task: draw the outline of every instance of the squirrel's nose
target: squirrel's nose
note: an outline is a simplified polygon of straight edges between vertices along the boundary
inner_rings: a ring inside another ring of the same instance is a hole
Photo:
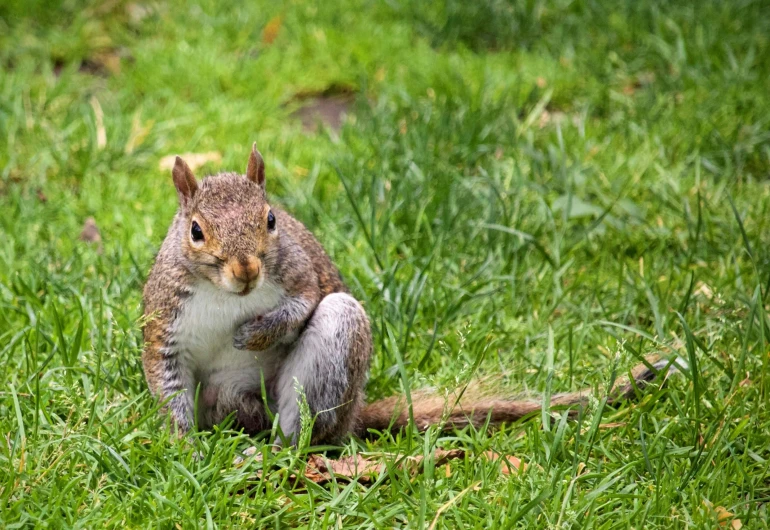
[[[256,257],[250,256],[250,257],[230,261],[230,269],[234,278],[239,281],[248,284],[258,277],[261,266],[260,260]]]

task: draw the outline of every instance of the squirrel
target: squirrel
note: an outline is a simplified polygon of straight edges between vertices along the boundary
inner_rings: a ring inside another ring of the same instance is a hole
[[[395,396],[364,406],[364,389],[373,348],[369,319],[361,303],[351,295],[339,272],[318,241],[301,222],[268,201],[265,184],[265,163],[254,143],[245,175],[229,172],[209,176],[198,182],[187,164],[177,156],[172,174],[180,205],[149,274],[143,293],[145,322],[142,361],[150,392],[162,401],[179,434],[187,433],[194,425],[209,429],[234,413],[236,425],[251,435],[271,428],[269,411],[277,411],[281,433],[296,444],[301,424],[300,402],[304,399],[314,420],[310,437],[313,444],[339,442],[349,435],[366,436],[370,429],[382,431],[404,428],[412,418],[420,431],[434,424],[444,429],[471,424],[478,426],[516,420],[541,410],[541,401],[468,396],[447,407],[444,399],[429,392],[413,393],[411,412],[402,396]],[[633,396],[636,387],[653,378],[666,362],[652,358],[633,370],[631,380],[612,388],[610,402]],[[586,403],[589,391],[552,396],[551,404],[569,407]]]

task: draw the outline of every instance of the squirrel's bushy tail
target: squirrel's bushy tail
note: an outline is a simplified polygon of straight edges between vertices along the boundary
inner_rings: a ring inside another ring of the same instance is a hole
[[[488,419],[490,425],[511,422],[540,411],[542,407],[542,401],[531,399],[508,399],[497,396],[480,396],[466,391],[458,400],[451,396],[447,399],[429,391],[411,392],[413,421],[417,429],[423,431],[434,425],[446,430],[463,427],[472,424],[477,428],[486,424]],[[398,430],[408,425],[410,415],[407,402],[403,395],[396,395],[374,402],[363,408],[359,416],[356,434],[363,437],[371,430],[379,431]],[[653,355],[633,368],[630,375],[618,379],[608,395],[609,404],[633,397],[637,388],[640,389],[660,375],[666,377],[673,371],[687,368],[686,362],[679,357],[671,361]],[[556,408],[571,408],[570,415],[577,415],[579,407],[586,404],[592,389],[584,389],[580,391],[551,395],[550,406]]]

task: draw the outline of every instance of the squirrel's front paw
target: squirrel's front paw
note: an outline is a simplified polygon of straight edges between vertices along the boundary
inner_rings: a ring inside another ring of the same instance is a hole
[[[235,348],[241,350],[262,351],[267,349],[273,344],[275,339],[263,323],[262,319],[257,319],[248,321],[240,326],[235,332],[233,343]]]

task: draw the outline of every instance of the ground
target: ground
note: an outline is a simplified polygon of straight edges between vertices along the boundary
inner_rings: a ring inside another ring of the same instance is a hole
[[[6,528],[378,527],[500,528],[767,528],[770,493],[770,346],[770,248],[770,7],[762,0],[684,2],[595,0],[315,2],[13,0],[0,5],[0,276],[0,524]],[[162,158],[179,153],[207,154],[198,174],[243,169],[254,140],[266,157],[269,193],[316,232],[371,317],[376,349],[367,390],[370,400],[430,385],[442,393],[482,379],[504,394],[544,396],[589,386],[593,399],[574,422],[557,410],[497,429],[374,435],[325,452],[328,458],[362,455],[387,464],[367,483],[336,479],[321,485],[301,478],[311,447],[270,452],[267,435],[253,440],[225,426],[178,442],[159,418],[141,372],[141,287],[178,201]],[[610,382],[652,352],[684,357],[691,368],[617,406],[604,404]],[[518,457],[524,465],[510,474],[485,451]],[[264,458],[233,466],[233,457],[252,444]],[[463,449],[463,456],[437,466],[431,456],[436,450]],[[428,457],[417,471],[398,462],[421,455]]]

